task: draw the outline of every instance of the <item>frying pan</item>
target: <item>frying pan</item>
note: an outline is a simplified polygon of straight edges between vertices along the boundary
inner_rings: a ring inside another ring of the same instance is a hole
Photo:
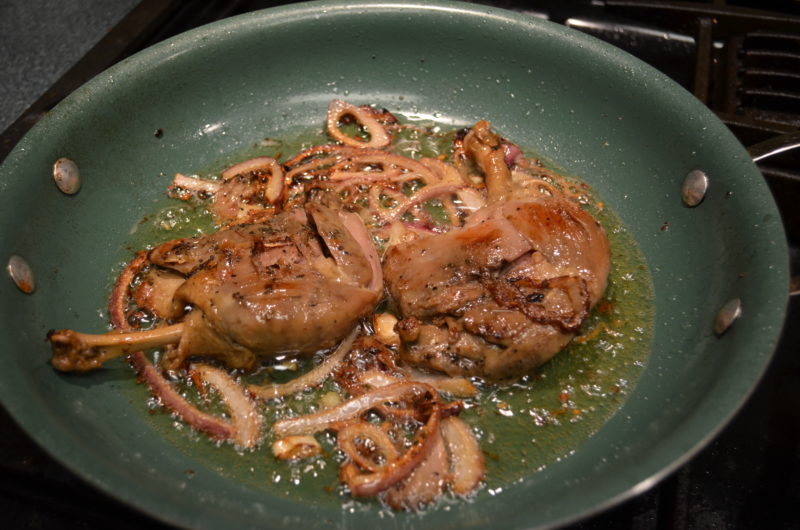
[[[47,115],[18,145],[0,168],[0,238],[3,258],[24,256],[36,276],[35,292],[25,295],[10,281],[0,282],[3,369],[0,375],[0,398],[11,415],[47,451],[93,485],[162,520],[184,527],[360,526],[466,528],[553,526],[575,520],[643,491],[685,461],[718,432],[748,396],[767,365],[780,332],[787,299],[787,249],[779,215],[765,183],[746,152],[710,112],[672,81],[618,49],[558,25],[500,10],[453,2],[325,2],[291,5],[228,19],[178,36],[127,59],[83,86]],[[104,307],[114,272],[131,254],[124,246],[144,214],[152,210],[174,172],[208,167],[264,137],[319,125],[328,101],[338,97],[357,103],[376,103],[398,113],[431,118],[444,124],[466,124],[485,117],[504,135],[583,177],[619,215],[645,255],[655,288],[655,334],[646,369],[622,408],[572,455],[493,494],[482,490],[474,500],[415,514],[380,517],[375,510],[351,510],[265,494],[250,483],[230,479],[225,470],[205,466],[148,426],[144,405],[129,398],[133,377],[123,363],[85,376],[61,375],[51,369],[45,335],[52,326],[102,332]],[[51,180],[53,162],[62,156],[77,161],[83,182],[79,194],[62,194]],[[681,183],[692,170],[703,170],[711,182],[702,204],[690,209],[681,200]],[[741,300],[741,317],[721,336],[713,331],[717,311],[731,299]]]

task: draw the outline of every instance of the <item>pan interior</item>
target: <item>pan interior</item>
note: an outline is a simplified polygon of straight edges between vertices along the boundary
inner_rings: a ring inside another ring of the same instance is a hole
[[[0,229],[4,260],[13,253],[27,258],[38,281],[33,295],[22,295],[10,281],[0,282],[6,368],[0,379],[0,396],[8,410],[44,448],[92,483],[162,519],[185,526],[321,526],[335,522],[349,527],[379,522],[374,512],[354,512],[272,497],[201,465],[154,433],[120,389],[130,380],[130,370],[122,364],[79,378],[53,373],[44,336],[52,326],[103,331],[102,308],[114,274],[131,253],[124,247],[145,213],[153,210],[174,172],[207,167],[265,137],[316,126],[331,98],[378,104],[401,114],[457,125],[487,118],[508,137],[585,179],[619,215],[646,257],[656,291],[655,334],[649,363],[634,393],[619,412],[572,455],[494,495],[485,494],[455,509],[444,508],[419,516],[404,513],[379,521],[388,526],[487,527],[501,522],[507,527],[549,525],[583,515],[638,491],[691,454],[726,422],[759,379],[778,337],[786,303],[787,253],[779,215],[761,175],[729,132],[698,102],[663,76],[620,51],[559,26],[497,10],[455,3],[383,4],[321,2],[295,5],[238,17],[187,33],[136,55],[97,77],[52,111],[17,147],[0,169]],[[79,194],[64,196],[51,182],[52,163],[64,155],[78,162],[83,181]],[[705,170],[712,183],[703,204],[690,209],[681,204],[680,187],[687,172]],[[715,312],[734,296],[743,300],[743,317],[721,338],[712,333]],[[516,509],[535,500],[535,510]]]

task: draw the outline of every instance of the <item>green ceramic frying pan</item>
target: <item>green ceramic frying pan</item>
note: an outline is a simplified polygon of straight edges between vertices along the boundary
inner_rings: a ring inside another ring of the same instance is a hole
[[[642,491],[692,455],[723,426],[745,400],[767,365],[781,328],[787,298],[787,250],[779,216],[766,185],[744,149],[708,110],[663,75],[611,46],[556,25],[504,11],[458,3],[349,1],[299,4],[233,18],[184,34],[127,59],[82,87],[45,117],[14,150],[0,169],[0,238],[3,260],[18,254],[30,263],[37,281],[33,294],[24,294],[9,280],[0,281],[3,369],[0,378],[2,404],[42,447],[90,483],[164,521],[192,527],[318,527],[333,523],[346,527],[468,528],[549,526],[573,520]],[[312,494],[267,494],[256,479],[241,480],[225,466],[206,465],[203,456],[175,445],[150,426],[143,403],[131,398],[132,373],[122,362],[82,378],[53,372],[44,335],[52,326],[102,331],[104,306],[113,272],[131,253],[125,247],[139,221],[160,199],[172,173],[205,168],[261,138],[320,124],[327,103],[336,96],[458,125],[488,117],[499,131],[586,179],[621,217],[645,255],[655,286],[656,323],[652,350],[644,372],[622,409],[570,456],[495,492],[482,491],[474,500],[424,513],[381,517],[376,510],[346,510],[338,503],[312,503]],[[51,180],[52,164],[61,156],[76,160],[83,179],[79,194],[64,196]],[[684,207],[679,193],[685,176],[697,168],[707,174],[711,183],[705,200],[695,208]],[[733,297],[742,301],[742,317],[720,338],[712,331],[717,310]]]

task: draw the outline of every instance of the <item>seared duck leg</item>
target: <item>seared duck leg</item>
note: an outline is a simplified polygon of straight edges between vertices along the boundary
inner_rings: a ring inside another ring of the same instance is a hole
[[[350,332],[359,320],[373,309],[382,291],[382,278],[379,259],[362,222],[356,215],[309,205],[306,211],[299,209],[275,215],[267,223],[237,225],[207,236],[168,242],[153,249],[147,258],[136,292],[148,291],[137,302],[155,301],[146,308],[162,318],[179,324],[126,334],[86,335],[69,330],[50,332],[54,367],[63,370],[89,370],[99,367],[107,360],[132,351],[173,344],[178,347],[168,349],[162,359],[163,367],[173,369],[179,367],[191,356],[215,357],[231,368],[253,369],[259,358],[282,356],[306,356],[335,346]],[[127,293],[127,283],[120,291]]]
[[[488,192],[488,205],[472,215],[463,227],[391,247],[384,258],[384,274],[389,291],[403,318],[397,326],[404,344],[403,359],[416,366],[455,375],[480,376],[492,380],[512,379],[545,362],[567,345],[604,291],[609,267],[609,245],[602,228],[590,214],[565,196],[544,193],[517,186],[506,156],[505,141],[490,130],[488,122],[480,121],[463,139],[464,154],[481,169]]]

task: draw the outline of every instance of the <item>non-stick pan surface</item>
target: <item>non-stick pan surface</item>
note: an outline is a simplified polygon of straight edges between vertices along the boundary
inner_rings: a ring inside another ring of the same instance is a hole
[[[3,369],[0,373],[0,398],[13,417],[51,454],[94,485],[160,519],[186,527],[362,526],[464,528],[549,526],[579,518],[647,488],[686,459],[718,431],[748,396],[767,364],[780,331],[786,303],[787,252],[780,220],[768,189],[743,148],[708,110],[663,75],[611,46],[553,24],[496,9],[446,2],[317,2],[252,13],[200,28],[148,49],[101,74],[54,109],[23,140],[0,168],[0,238],[3,260],[14,254],[27,258],[36,276],[36,291],[24,295],[9,281],[0,282]],[[263,137],[319,124],[329,100],[339,97],[358,103],[375,103],[402,114],[427,116],[446,124],[465,124],[486,117],[506,136],[539,152],[590,183],[623,220],[646,257],[656,291],[655,337],[645,372],[622,409],[571,456],[499,492],[482,491],[473,501],[419,515],[403,514],[379,519],[376,511],[356,512],[271,496],[203,466],[147,427],[143,403],[130,403],[120,390],[133,381],[124,364],[82,377],[55,373],[48,363],[47,330],[57,326],[102,331],[104,306],[113,272],[131,253],[122,245],[177,171],[203,168]],[[84,185],[78,195],[64,196],[51,181],[52,163],[65,155],[79,163]],[[710,176],[709,194],[697,208],[685,208],[679,195],[683,177],[696,168]],[[732,297],[742,299],[742,317],[720,338],[712,332],[716,311]]]

